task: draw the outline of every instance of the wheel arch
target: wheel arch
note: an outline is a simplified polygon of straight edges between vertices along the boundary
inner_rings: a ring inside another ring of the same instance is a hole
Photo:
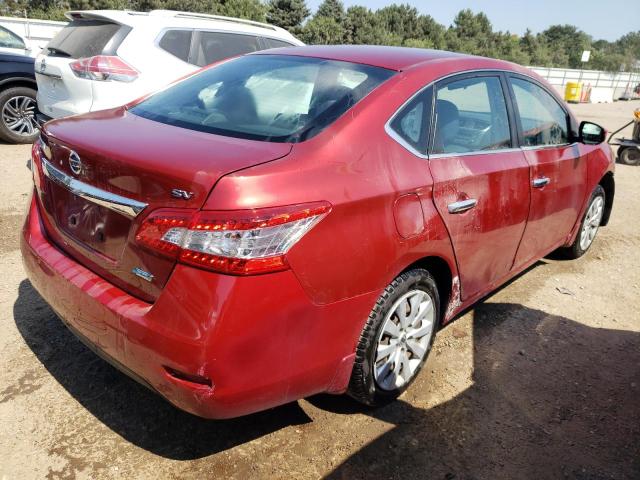
[[[614,176],[613,172],[607,172],[601,179],[598,184],[604,189],[605,193],[605,208],[602,220],[601,225],[605,226],[608,224],[611,213],[613,207],[613,203],[615,194],[615,183]]]
[[[412,269],[418,268],[422,268],[428,271],[434,278],[440,299],[439,325],[442,326],[451,298],[453,275],[452,269],[448,262],[443,257],[432,255],[426,256],[415,261],[406,267],[400,274]]]
[[[37,85],[36,80],[26,77],[10,77],[6,78],[0,79],[0,90],[4,90],[8,88],[17,87],[27,87],[32,89],[37,90]]]

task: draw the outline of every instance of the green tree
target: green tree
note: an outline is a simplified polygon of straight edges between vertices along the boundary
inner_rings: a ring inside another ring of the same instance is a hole
[[[542,41],[528,29],[527,29],[522,38],[521,36],[520,43],[521,49],[528,55],[529,59],[528,63],[532,66],[542,66],[544,67],[551,66],[551,56],[548,48],[546,42]]]
[[[388,33],[400,40],[401,45],[407,38],[420,38],[422,32],[419,29],[419,17],[417,9],[407,4],[392,4],[377,11],[376,16],[378,17],[379,23]]]
[[[483,13],[474,14],[470,9],[466,9],[459,12],[454,19],[454,25],[448,30],[447,43],[447,47],[453,50],[471,54],[491,56],[493,52],[493,35],[492,26],[487,16]]]
[[[333,18],[322,16],[315,16],[305,24],[301,34],[301,39],[308,44],[341,44],[345,33],[344,28]]]
[[[324,0],[320,5],[314,17],[322,17],[333,18],[339,25],[344,25],[346,19],[346,15],[343,3],[339,0]]]
[[[266,22],[266,13],[267,9],[265,5],[258,0],[217,0],[215,7],[215,13],[221,15],[238,18],[243,18],[262,22]]]
[[[310,15],[310,11],[307,6],[305,0],[268,0],[266,17],[268,22],[275,25],[286,29],[295,35],[300,33],[302,29],[302,24],[306,18]]]
[[[418,38],[424,39],[424,41],[430,46],[427,48],[432,48],[441,49],[445,48],[446,42],[445,36],[446,32],[445,27],[437,22],[429,15],[421,15],[418,19]]]
[[[560,67],[580,68],[583,66],[581,61],[582,51],[590,49],[591,41],[591,37],[576,27],[571,25],[553,25],[541,33],[541,36],[550,48],[553,66]]]

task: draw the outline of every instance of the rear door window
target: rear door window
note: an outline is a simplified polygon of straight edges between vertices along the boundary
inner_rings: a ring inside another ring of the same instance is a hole
[[[432,153],[460,153],[502,149],[511,147],[511,137],[506,102],[499,76],[477,77],[451,81],[438,87],[434,109],[435,113],[435,127]]]
[[[524,79],[511,77],[510,81],[512,86],[519,116],[523,138],[523,145],[532,147],[539,146],[560,145],[568,143],[568,117],[565,111],[554,98],[553,96],[537,85]]]
[[[159,43],[160,48],[182,60],[188,62],[192,37],[192,30],[168,30],[163,35]]]
[[[90,57],[102,54],[107,44],[114,36],[119,31],[122,26],[115,23],[99,20],[94,20],[76,19],[69,23],[51,40],[47,46],[47,54],[54,56],[62,56],[72,58],[79,58]]]
[[[293,44],[283,41],[270,38],[263,38],[263,42],[264,41],[267,48],[274,48],[289,47],[294,46]]]
[[[260,46],[259,37],[254,36],[220,32],[200,31],[195,41],[194,49],[191,56],[191,63],[202,67],[219,61],[228,58],[264,49]]]

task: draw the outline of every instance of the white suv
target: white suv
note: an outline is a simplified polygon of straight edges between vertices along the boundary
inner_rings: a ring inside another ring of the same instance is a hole
[[[304,45],[285,30],[271,25],[245,20],[218,16],[162,10],[155,10],[147,13],[127,11],[97,10],[93,11],[73,11],[65,14],[71,21],[50,42],[36,59],[35,68],[38,90],[37,99],[40,121],[119,106],[157,89],[204,66],[226,58],[268,48]]]

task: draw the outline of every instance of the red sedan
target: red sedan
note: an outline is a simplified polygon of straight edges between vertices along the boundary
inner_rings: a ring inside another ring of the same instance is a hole
[[[437,51],[381,47],[339,47],[284,48],[248,55],[211,67],[131,105],[47,123],[32,150],[34,189],[20,244],[30,281],[74,333],[100,355],[183,409],[210,419],[238,416],[322,392],[347,393],[365,404],[377,405],[394,399],[410,385],[425,362],[437,331],[455,315],[553,250],[561,249],[572,259],[583,255],[610,214],[614,195],[613,160],[601,126],[577,122],[553,89],[531,71],[507,62]]]

